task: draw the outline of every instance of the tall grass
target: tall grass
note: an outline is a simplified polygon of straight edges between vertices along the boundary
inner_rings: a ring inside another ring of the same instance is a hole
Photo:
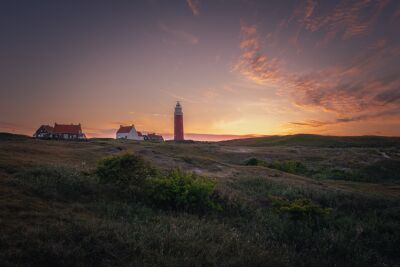
[[[5,229],[0,237],[0,265],[61,266],[91,265],[100,266],[394,266],[399,263],[400,225],[400,207],[398,201],[352,194],[336,190],[272,181],[259,177],[240,176],[230,180],[225,185],[238,195],[224,195],[223,190],[217,191],[215,180],[180,171],[168,173],[158,170],[137,183],[135,171],[148,174],[147,168],[154,169],[135,157],[124,156],[111,159],[111,175],[82,172],[78,169],[56,166],[37,166],[13,173],[13,183],[27,192],[37,202],[33,211],[19,205],[21,211],[8,214],[10,218],[17,216],[18,226],[11,227],[7,217],[0,220],[0,228]],[[141,198],[130,198],[131,191],[123,189],[133,182],[138,190],[143,190]],[[117,160],[132,163],[125,165]],[[99,166],[109,166],[104,161]],[[118,174],[128,169],[126,175]]]

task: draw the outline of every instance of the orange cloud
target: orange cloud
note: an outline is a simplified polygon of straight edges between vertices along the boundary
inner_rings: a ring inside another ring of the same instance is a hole
[[[389,110],[381,112],[369,114],[364,114],[358,115],[351,117],[347,117],[337,118],[336,120],[330,121],[324,121],[312,120],[297,122],[290,122],[290,124],[301,126],[316,127],[320,127],[330,125],[345,123],[355,122],[360,121],[364,121],[372,119],[380,118],[399,118],[400,114],[400,110],[398,109],[391,109],[393,110]]]
[[[378,117],[399,116],[400,112],[394,112],[400,109],[400,74],[398,70],[392,70],[386,75],[377,75],[380,69],[384,67],[390,60],[394,60],[400,56],[398,49],[394,46],[389,46],[386,40],[379,40],[362,51],[350,61],[350,65],[333,67],[304,74],[295,73],[286,71],[281,64],[282,60],[269,57],[262,52],[262,45],[255,26],[249,26],[242,23],[241,30],[242,39],[240,43],[242,54],[234,68],[249,79],[258,83],[272,85],[279,89],[279,94],[283,96],[291,96],[294,104],[298,107],[310,108],[316,110],[320,109],[338,116],[334,121],[323,121],[311,120],[304,122],[294,122],[297,126],[319,127],[342,123],[367,120]]]
[[[252,26],[245,24],[243,21],[241,27],[241,32],[242,38],[240,43],[240,47],[242,50],[242,54],[239,61],[233,69],[239,71],[250,79],[257,82],[276,81],[280,76],[278,72],[280,61],[275,58],[270,58],[265,55],[263,55],[260,49],[261,47],[260,39],[258,35],[256,26],[252,25]]]
[[[200,4],[199,0],[188,0],[186,1],[193,14],[193,15],[198,16],[200,14],[200,10],[199,8]]]
[[[317,15],[316,9],[318,4],[314,1],[307,1],[296,8],[293,13],[292,18],[288,21],[294,21],[299,24],[307,30],[312,32],[321,31],[325,31],[325,37],[318,44],[325,44],[332,40],[339,35],[344,39],[348,39],[367,34],[376,22],[384,7],[386,7],[389,2],[388,0],[382,1],[373,1],[366,0],[362,1],[342,1],[330,12],[326,14]]]

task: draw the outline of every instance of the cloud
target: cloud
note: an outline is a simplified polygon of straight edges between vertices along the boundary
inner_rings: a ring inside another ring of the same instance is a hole
[[[352,81],[344,82],[341,80],[345,80],[345,74],[340,75],[334,74],[330,76],[323,76],[322,73],[315,73],[309,76],[298,76],[292,83],[292,89],[291,94],[294,99],[294,103],[299,106],[321,108],[326,111],[335,113],[339,115],[344,114],[353,114],[362,112],[366,110],[373,112],[396,107],[400,108],[400,80],[398,72],[389,75],[372,78],[362,77],[366,73],[362,72],[359,76],[355,77]],[[342,71],[338,73],[347,73]]]
[[[193,14],[193,15],[198,16],[200,14],[200,10],[199,8],[200,4],[199,0],[188,0],[186,1],[189,7]]]
[[[342,1],[333,8],[333,9],[323,13],[322,10],[317,10],[318,6],[317,1],[310,0],[303,3],[295,8],[291,17],[288,21],[288,24],[292,22],[311,32],[322,32],[324,35],[323,39],[318,43],[319,45],[328,43],[336,37],[339,36],[345,40],[367,34],[374,26],[383,10],[389,2],[389,0],[379,1],[362,0],[360,1]]]
[[[374,98],[375,101],[384,105],[388,104],[399,103],[400,105],[400,87],[393,87],[392,89],[384,91],[376,95]]]
[[[363,114],[355,116],[349,117],[344,117],[338,118],[332,121],[325,121],[311,120],[296,122],[290,122],[290,124],[301,126],[314,127],[319,127],[344,123],[356,122],[361,121],[366,121],[370,119],[373,119],[380,118],[378,119],[392,117],[399,118],[400,114],[400,110],[398,109],[391,109],[393,110],[389,110],[381,112],[369,114]]]
[[[307,125],[313,127],[318,127],[328,125],[366,120],[379,117],[400,116],[400,81],[397,75],[389,75],[384,77],[368,80],[364,82],[356,81],[351,83],[322,87],[311,86],[307,88],[301,86],[297,87],[298,92],[293,101],[299,106],[315,108],[322,108],[326,111],[333,112],[339,116],[335,121],[328,122],[310,121],[302,125]]]
[[[387,40],[385,39],[380,39],[378,40],[369,47],[372,49],[380,49],[384,48],[387,44]]]
[[[262,83],[268,81],[276,81],[280,76],[278,72],[280,61],[275,58],[268,57],[262,53],[261,48],[261,43],[259,35],[258,35],[256,26],[252,25],[248,25],[242,22],[241,29],[241,37],[240,47],[242,50],[242,54],[238,63],[234,66],[234,70],[238,71],[250,79],[256,82]]]
[[[346,64],[342,66],[334,66],[306,73],[291,72],[284,68],[283,60],[267,56],[262,50],[263,45],[259,36],[256,26],[241,24],[241,39],[240,46],[242,53],[234,69],[252,81],[277,88],[279,93],[283,97],[290,97],[296,106],[308,110],[321,110],[337,116],[337,120],[327,122],[323,121],[313,120],[291,123],[301,126],[318,127],[354,121],[367,120],[373,118],[400,115],[392,110],[400,110],[400,71],[395,68],[390,68],[390,62],[396,62],[400,56],[400,52],[397,46],[389,43],[385,40],[381,39],[368,46]]]
[[[159,26],[162,31],[168,34],[181,42],[183,42],[187,44],[195,45],[199,43],[199,39],[194,35],[185,31],[171,28],[172,27],[169,27],[163,23],[160,23]]]
[[[289,123],[295,125],[300,126],[317,127],[326,126],[324,125],[330,124],[330,122],[326,122],[315,120],[309,120],[307,121],[295,122],[291,122]]]
[[[317,2],[313,0],[310,0],[306,1],[306,4],[304,12],[304,16],[306,19],[312,16],[317,5]]]

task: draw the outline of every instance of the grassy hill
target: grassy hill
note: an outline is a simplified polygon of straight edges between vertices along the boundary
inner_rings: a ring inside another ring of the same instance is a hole
[[[3,132],[0,132],[0,140],[4,141],[5,140],[26,140],[31,138],[31,137],[24,135],[15,134]]]
[[[273,136],[253,138],[232,140],[222,142],[227,145],[260,146],[302,146],[325,147],[388,147],[393,146],[400,147],[400,137],[365,136],[328,136],[305,134],[295,134],[297,135],[277,136]]]
[[[386,145],[399,139],[375,137],[354,137],[354,145],[350,139],[307,135],[251,139],[214,143],[133,142],[104,139],[95,139],[83,142],[52,141],[1,135],[0,142],[0,266],[399,266],[400,223],[400,148]],[[135,155],[145,160],[146,164],[121,160],[121,155]],[[98,161],[111,156],[117,156],[112,163],[99,165]],[[134,173],[142,173],[140,183],[130,178]],[[345,145],[332,146],[332,140]],[[169,172],[178,167],[182,172]]]

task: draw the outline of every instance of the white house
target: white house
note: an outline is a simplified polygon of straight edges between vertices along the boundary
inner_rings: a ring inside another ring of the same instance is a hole
[[[116,138],[119,139],[139,140],[144,140],[142,133],[137,131],[136,130],[134,125],[128,126],[122,126],[122,124],[116,134]]]

